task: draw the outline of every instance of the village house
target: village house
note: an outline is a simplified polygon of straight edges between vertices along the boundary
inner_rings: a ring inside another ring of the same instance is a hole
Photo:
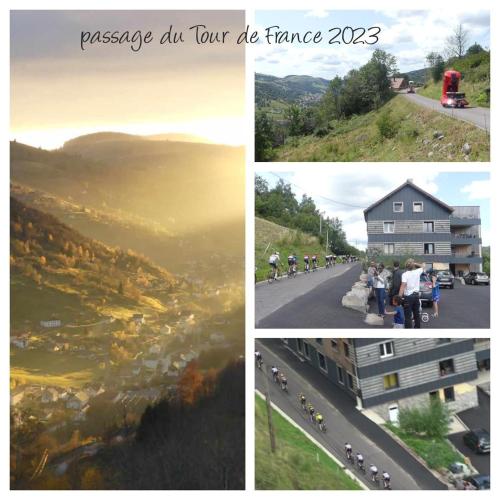
[[[57,328],[62,326],[62,321],[59,319],[52,319],[50,320],[41,320],[40,322],[40,326],[44,328]]]
[[[25,395],[25,391],[24,388],[19,388],[11,391],[10,398],[10,402],[11,406],[16,406],[21,403]]]
[[[11,337],[11,344],[16,347],[20,349],[25,349],[28,347],[29,343],[29,335],[25,334],[23,335],[22,335]]]
[[[59,398],[59,392],[56,388],[50,387],[42,390],[41,395],[41,403],[46,404],[57,402]]]
[[[390,82],[390,86],[392,90],[397,91],[403,90],[407,88],[408,87],[408,83],[406,79],[407,78],[395,77],[391,77]]]
[[[81,410],[87,405],[90,398],[88,394],[84,391],[80,391],[73,394],[67,399],[66,406],[68,409]]]

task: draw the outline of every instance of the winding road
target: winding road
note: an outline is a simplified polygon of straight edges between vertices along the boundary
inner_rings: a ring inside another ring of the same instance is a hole
[[[426,489],[447,489],[441,482],[376,424],[356,409],[354,400],[337,388],[316,370],[301,360],[278,339],[257,340],[256,347],[262,353],[264,364],[261,370],[256,370],[255,379],[256,389],[265,394],[268,385],[272,402],[344,464],[369,488],[376,489],[376,485],[370,481],[369,473],[364,474],[346,460],[344,452],[344,445],[347,440],[351,443],[355,452],[360,451],[364,456],[367,469],[371,463],[377,464],[380,474],[384,469],[391,474],[391,485],[393,489],[403,490]],[[308,399],[325,418],[327,429],[325,434],[312,425],[301,408],[297,396],[302,391]],[[273,364],[277,366],[287,375],[289,391],[285,394],[272,379],[270,368]]]
[[[401,92],[401,95],[405,96],[407,99],[416,104],[441,113],[451,117],[471,124],[479,128],[489,132],[490,128],[490,108],[470,107],[461,109],[449,108],[444,108],[439,101],[426,97],[422,96],[417,93],[413,94],[409,94],[405,92]]]

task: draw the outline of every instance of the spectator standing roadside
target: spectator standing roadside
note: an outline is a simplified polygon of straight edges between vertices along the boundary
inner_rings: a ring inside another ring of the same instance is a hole
[[[369,289],[369,295],[371,295],[373,291],[374,283],[374,276],[376,272],[376,267],[375,262],[371,261],[367,271],[368,278],[367,281],[367,285]]]
[[[412,259],[408,259],[405,264],[406,271],[402,274],[402,281],[399,294],[404,298],[403,307],[404,307],[405,323],[405,328],[420,328],[420,277],[424,269],[425,263],[418,264]]]
[[[378,311],[378,317],[384,317],[385,311],[386,285],[386,281],[384,277],[384,264],[380,263],[378,267],[375,272],[373,280],[377,301]]]
[[[433,312],[433,317],[437,319],[439,311],[440,293],[440,285],[435,272],[433,271],[431,275],[432,283],[432,290]]]
[[[401,286],[401,282],[403,271],[400,267],[399,261],[393,261],[393,270],[391,288],[389,292],[389,303],[392,304],[394,296],[398,295]]]

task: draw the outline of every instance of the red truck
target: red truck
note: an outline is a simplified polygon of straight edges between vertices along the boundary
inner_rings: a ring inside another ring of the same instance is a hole
[[[443,80],[442,93],[440,101],[443,107],[459,108],[463,108],[469,104],[465,97],[465,93],[459,91],[459,83],[461,79],[461,72],[454,70],[446,70],[443,76]]]

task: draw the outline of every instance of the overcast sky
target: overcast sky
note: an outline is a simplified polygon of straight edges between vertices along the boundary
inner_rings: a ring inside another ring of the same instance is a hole
[[[374,45],[328,45],[326,36],[325,42],[319,45],[268,45],[261,43],[255,47],[255,71],[282,77],[293,74],[308,75],[330,79],[338,75],[343,76],[351,69],[356,68],[366,63],[376,48],[386,50],[397,57],[399,70],[403,72],[424,68],[426,64],[425,57],[432,50],[443,54],[446,44],[446,39],[460,22],[468,32],[469,46],[476,42],[485,47],[490,46],[490,12],[473,9],[467,12],[462,11],[459,5],[452,5],[451,8],[431,10],[351,11],[257,11],[255,18],[258,29],[263,33],[265,27],[279,25],[282,31],[300,32],[320,30],[327,34],[330,28],[350,26],[354,28],[376,26],[381,27],[380,42]]]
[[[172,24],[176,30],[187,30],[191,25],[204,24],[214,30],[244,31],[245,19],[243,11],[12,11],[11,16],[11,137],[35,146],[56,147],[66,140],[80,134],[105,130],[144,134],[171,132],[193,133],[221,143],[240,144],[244,142],[244,47],[231,43],[223,45],[197,46],[192,40],[180,45],[159,45],[158,39]],[[144,46],[139,53],[132,52],[127,45],[92,46],[82,52],[80,48],[80,34],[81,30],[94,32],[109,30],[153,32],[156,42]]]
[[[366,249],[367,238],[363,210],[406,181],[410,170],[405,169],[406,174],[399,169],[389,173],[383,172],[374,167],[372,173],[365,170],[356,172],[352,170],[347,174],[338,166],[330,169],[325,167],[309,168],[297,167],[295,171],[281,172],[258,171],[257,174],[265,178],[272,188],[279,180],[278,176],[292,184],[292,190],[299,201],[304,193],[313,198],[319,210],[324,211],[326,217],[337,217],[341,219],[349,242],[361,249]],[[482,239],[485,246],[490,245],[490,222],[489,203],[491,192],[491,187],[488,173],[461,173],[440,172],[438,168],[420,168],[412,174],[413,181],[416,185],[450,205],[480,205],[482,224]]]

